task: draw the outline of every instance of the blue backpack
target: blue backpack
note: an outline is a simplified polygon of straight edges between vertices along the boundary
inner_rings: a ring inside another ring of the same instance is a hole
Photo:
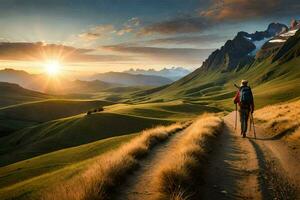
[[[252,93],[251,88],[247,86],[244,86],[240,88],[240,101],[241,105],[246,106],[250,106],[253,102],[253,97]]]

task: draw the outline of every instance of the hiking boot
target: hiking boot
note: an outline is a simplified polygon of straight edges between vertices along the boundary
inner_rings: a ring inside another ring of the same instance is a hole
[[[246,136],[246,133],[243,133],[243,138],[247,137]]]

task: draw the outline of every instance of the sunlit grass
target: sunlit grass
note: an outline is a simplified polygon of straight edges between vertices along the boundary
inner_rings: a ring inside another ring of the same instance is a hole
[[[111,194],[111,189],[115,187],[122,182],[125,176],[131,171],[137,167],[139,159],[146,155],[150,149],[158,143],[167,139],[171,135],[180,129],[184,128],[185,124],[175,124],[165,127],[162,126],[144,131],[137,137],[113,152],[99,157],[92,165],[90,165],[86,171],[68,181],[61,184],[42,195],[42,199],[51,200],[58,199],[65,200],[74,199],[72,200],[93,199],[107,199]]]
[[[176,148],[169,154],[165,160],[157,164],[156,168],[155,185],[157,193],[157,199],[183,200],[191,198],[195,193],[196,178],[201,173],[201,169],[208,151],[211,148],[210,145],[212,141],[221,130],[223,124],[221,119],[219,117],[211,115],[204,115],[196,120],[190,127],[185,130],[184,137],[176,144]]]
[[[265,130],[271,130],[267,132],[272,136],[276,136],[280,138],[285,137],[286,139],[299,142],[300,136],[300,102],[298,99],[298,101],[287,103],[283,103],[266,107],[259,110],[255,112],[255,118],[261,122],[267,129]]]

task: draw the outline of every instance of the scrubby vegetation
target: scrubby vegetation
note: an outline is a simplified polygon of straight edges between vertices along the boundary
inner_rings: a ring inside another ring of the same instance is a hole
[[[104,111],[103,107],[99,107],[101,108],[97,108],[90,110],[88,110],[86,114],[89,115],[95,113]]]
[[[220,118],[212,115],[203,115],[188,128],[186,130],[185,136],[178,142],[176,150],[171,154],[165,160],[158,164],[157,171],[156,180],[155,180],[158,193],[157,195],[157,199],[167,200],[181,200],[188,199],[194,195],[195,195],[195,186],[197,182],[197,176],[200,176],[202,164],[203,164],[207,153],[210,149],[210,145],[213,140],[212,140],[221,130],[223,123]]]
[[[268,132],[270,133],[273,138],[285,138],[290,140],[299,141],[300,137],[300,102],[299,100],[294,102],[289,103],[285,103],[269,106],[266,107],[255,112],[255,117],[258,121],[258,122],[263,124],[267,131],[268,130],[272,130]]]
[[[165,140],[174,133],[183,128],[187,125],[187,123],[181,124],[177,123],[166,127],[162,126],[144,131],[130,142],[122,146],[117,150],[101,156],[95,160],[94,164],[90,165],[86,171],[67,182],[61,184],[43,195],[43,199],[48,200],[52,200],[56,199],[67,200],[71,199],[75,200],[90,199],[109,199],[112,192],[113,188],[117,186],[127,174],[138,166],[138,160],[147,154],[150,149],[158,143]]]

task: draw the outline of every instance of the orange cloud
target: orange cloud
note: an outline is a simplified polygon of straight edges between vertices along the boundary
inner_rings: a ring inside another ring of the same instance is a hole
[[[4,60],[27,61],[40,61],[52,59],[59,60],[65,62],[96,62],[119,61],[124,61],[131,60],[133,59],[127,56],[115,55],[107,55],[91,54],[96,50],[92,49],[81,49],[69,46],[53,44],[48,44],[40,42],[35,43],[13,42],[2,42],[0,45],[0,60]]]
[[[115,32],[114,26],[109,24],[107,25],[99,25],[91,28],[87,31],[78,35],[80,38],[86,41],[91,41],[106,37],[107,36],[110,34]]]
[[[271,13],[278,8],[281,4],[280,5],[280,0],[215,0],[211,6],[206,10],[202,11],[200,11],[200,15],[209,18],[217,20],[236,20],[247,19],[253,17],[265,16]]]
[[[151,35],[155,33],[164,34],[188,33],[199,32],[205,29],[209,23],[206,19],[199,17],[186,17],[182,18],[177,18],[166,21],[161,22],[152,24],[148,26],[142,28],[138,33],[139,36],[146,35]]]

